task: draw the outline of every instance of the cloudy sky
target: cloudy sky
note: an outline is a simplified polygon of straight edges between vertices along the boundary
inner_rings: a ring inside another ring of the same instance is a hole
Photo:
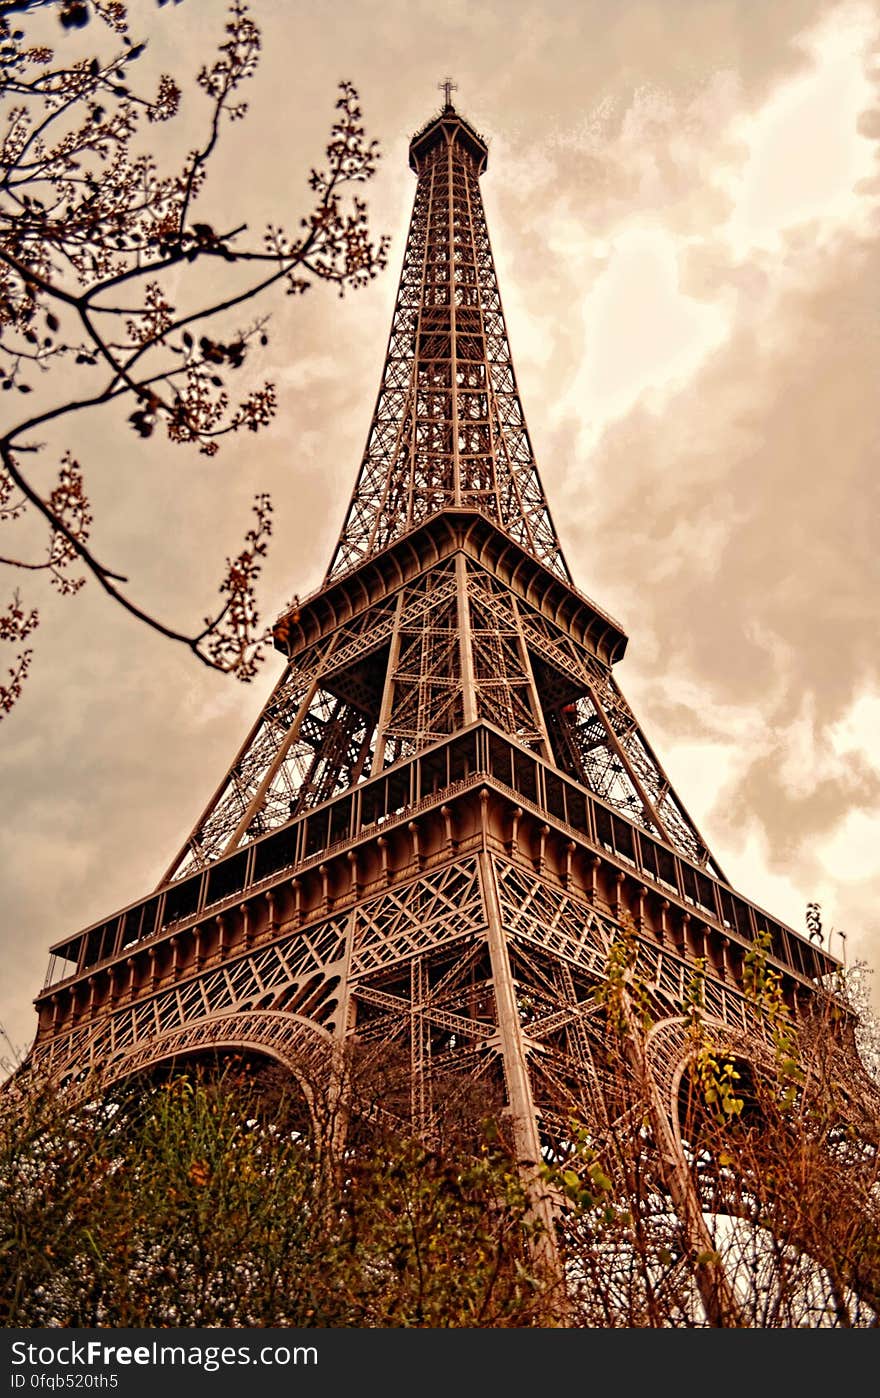
[[[306,171],[321,158],[339,79],[354,81],[384,158],[368,193],[374,227],[393,236],[389,270],[367,289],[339,300],[329,287],[265,304],[273,318],[260,372],[278,385],[279,415],[264,435],[231,438],[213,461],[160,441],[139,442],[118,413],[73,423],[48,449],[72,448],[86,467],[98,555],[130,576],[139,598],[173,625],[193,626],[211,609],[226,554],[237,551],[254,493],[271,492],[276,530],[261,593],[266,616],[320,584],[355,480],[378,384],[414,189],[406,158],[409,136],[440,106],[439,80],[454,77],[456,104],[491,143],[483,192],[524,407],[550,507],[577,585],[623,623],[631,642],[616,675],[679,792],[735,887],[801,931],[808,899],[820,902],[834,952],[880,967],[880,689],[877,664],[880,257],[880,12],[870,3],[821,0],[496,0],[338,0],[333,6],[253,0],[266,45],[245,121],[229,128],[200,215],[294,228],[307,208]],[[119,611],[91,585],[74,598],[45,601],[32,674],[19,706],[0,726],[2,943],[0,1021],[19,1050],[29,1045],[50,943],[150,891],[182,843],[277,677],[281,662],[271,657],[250,687],[211,673]],[[222,0],[189,0],[160,8],[149,0],[130,5],[133,35],[149,38],[149,65],[186,79],[204,60],[225,19]],[[187,152],[203,109],[191,91],[160,149]],[[51,34],[60,50],[101,40],[97,25],[78,35]]]

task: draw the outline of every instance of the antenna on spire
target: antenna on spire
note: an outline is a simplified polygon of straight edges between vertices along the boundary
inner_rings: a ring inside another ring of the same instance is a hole
[[[451,96],[452,91],[458,90],[457,86],[452,79],[448,77],[437,85],[439,88],[444,90],[445,100],[444,110],[451,110],[453,106]]]

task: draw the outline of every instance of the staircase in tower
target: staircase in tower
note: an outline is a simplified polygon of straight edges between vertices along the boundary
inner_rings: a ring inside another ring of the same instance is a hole
[[[411,140],[416,193],[382,378],[356,486],[322,587],[279,618],[274,635],[285,666],[270,698],[156,891],[55,945],[47,984],[36,999],[40,1025],[31,1057],[68,1079],[94,1066],[114,1078],[200,1051],[245,1050],[328,1074],[342,1046],[389,1046],[408,1067],[410,1123],[427,1135],[449,1084],[481,1084],[504,1105],[522,1158],[534,1160],[576,1111],[601,1114],[614,1096],[604,1064],[595,995],[612,945],[625,926],[636,936],[641,973],[670,1032],[656,1034],[658,1078],[672,1083],[680,1013],[697,967],[704,968],[706,1014],[736,1036],[754,1032],[743,987],[743,963],[759,932],[767,930],[789,1004],[811,993],[837,966],[832,956],[731,889],[612,675],[628,641],[618,622],[574,587],[543,491],[518,391],[480,191],[488,147],[450,104]]]

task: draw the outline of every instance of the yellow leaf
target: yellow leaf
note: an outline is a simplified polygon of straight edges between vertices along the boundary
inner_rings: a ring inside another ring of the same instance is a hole
[[[193,1162],[188,1175],[190,1180],[198,1186],[202,1187],[206,1185],[210,1177],[210,1172],[207,1163],[201,1160]]]

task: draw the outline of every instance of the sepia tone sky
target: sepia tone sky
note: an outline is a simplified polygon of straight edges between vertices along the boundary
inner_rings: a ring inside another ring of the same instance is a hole
[[[407,166],[407,140],[440,106],[439,80],[453,75],[456,104],[490,142],[483,193],[522,400],[551,511],[576,584],[622,623],[631,643],[615,674],[679,793],[735,888],[801,931],[808,899],[820,902],[834,952],[880,967],[880,681],[878,677],[878,447],[880,443],[880,10],[865,2],[720,0],[338,0],[333,6],[253,0],[266,45],[245,121],[229,127],[198,217],[295,228],[308,207],[307,170],[321,159],[340,78],[359,88],[368,134],[380,140],[384,158],[367,192],[374,229],[392,234],[390,268],[366,290],[339,299],[330,287],[268,301],[270,341],[258,370],[278,386],[279,415],[262,435],[231,438],[212,461],[157,439],[141,443],[118,413],[79,419],[46,450],[72,449],[87,469],[97,555],[131,577],[139,598],[174,626],[193,627],[212,608],[226,555],[237,552],[257,490],[273,495],[275,532],[261,592],[266,617],[320,585],[353,487],[377,391],[416,181]],[[18,1049],[28,1047],[51,942],[149,892],[180,847],[281,671],[273,656],[250,687],[214,674],[119,611],[91,585],[71,600],[46,600],[25,696],[0,727],[0,936],[4,952],[0,1020]],[[149,70],[189,77],[222,35],[222,0],[191,0],[161,8],[146,0],[130,5],[132,36],[149,38]],[[189,150],[203,107],[190,89],[177,123],[151,134],[162,152]],[[96,25],[76,35],[51,34],[59,51],[106,42]]]

